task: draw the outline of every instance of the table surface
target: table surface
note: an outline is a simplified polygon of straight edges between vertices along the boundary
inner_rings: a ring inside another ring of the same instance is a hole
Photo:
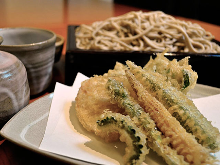
[[[53,73],[53,79],[52,83],[50,87],[43,95],[53,92],[54,88],[55,82],[65,83],[65,54],[66,48],[67,30],[67,26],[70,25],[89,24],[95,21],[100,21],[113,16],[117,16],[126,13],[130,11],[140,11],[138,10],[149,11],[147,10],[124,5],[116,4],[111,0],[68,0],[37,0],[39,1],[31,0],[18,0],[20,1],[13,0],[9,1],[5,0],[1,0],[0,3],[1,19],[0,24],[0,28],[7,27],[17,27],[21,26],[43,28],[54,31],[55,33],[60,35],[64,37],[65,41],[64,47],[60,61],[54,64]],[[0,143],[0,165],[8,165],[33,164],[48,163],[59,164],[61,163],[28,150],[14,144],[6,140],[2,140]],[[194,23],[197,23],[201,26],[207,31],[211,32],[215,37],[215,39],[220,41],[220,26],[196,20],[175,16],[176,18],[187,21],[190,21]],[[30,103],[41,97],[42,96],[37,96],[39,97],[31,98]]]

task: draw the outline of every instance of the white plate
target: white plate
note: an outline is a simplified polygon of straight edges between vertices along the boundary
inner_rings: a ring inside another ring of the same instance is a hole
[[[47,156],[56,159],[69,163],[84,164],[92,164],[90,163],[78,160],[55,154],[38,149],[39,146],[43,137],[46,126],[47,120],[49,113],[51,102],[53,97],[53,93],[51,93],[41,98],[30,104],[24,108],[12,118],[6,124],[1,130],[0,134],[5,138],[10,141],[18,145],[33,151]],[[195,89],[190,92],[190,97],[193,98],[197,98],[218,94],[220,94],[220,89],[203,85],[197,84],[195,88]]]

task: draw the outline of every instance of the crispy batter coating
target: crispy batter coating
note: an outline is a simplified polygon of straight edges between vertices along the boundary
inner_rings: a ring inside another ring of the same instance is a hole
[[[179,154],[184,156],[185,160],[191,164],[196,165],[207,164],[211,164],[215,161],[214,160],[210,155],[209,150],[204,147],[198,143],[197,142],[195,138],[192,134],[186,132],[186,131],[180,124],[168,111],[157,99],[149,94],[147,90],[145,90],[143,86],[135,77],[129,70],[126,70],[126,74],[129,81],[132,85],[131,85],[136,91],[139,100],[141,105],[143,106],[146,112],[148,112],[151,117],[155,122],[158,128],[163,132],[166,137],[170,138],[170,142],[172,146],[177,152]]]
[[[82,83],[76,98],[76,114],[80,122],[87,131],[93,132],[97,135],[103,138],[108,142],[117,140],[119,138],[119,134],[115,132],[107,134],[108,133],[104,132],[97,128],[97,124],[96,122],[99,118],[102,113],[107,109],[113,112],[122,113],[123,113],[124,110],[118,107],[117,104],[112,104],[110,100],[111,99],[105,86],[108,79],[108,77],[98,76],[96,76],[82,82]],[[130,92],[133,97],[137,97],[136,96],[127,80],[125,76],[119,76],[115,77],[119,82],[123,82]]]
[[[116,63],[113,70],[109,69],[108,73],[106,73],[102,76],[118,76],[125,75],[125,71],[126,67],[125,65],[119,62],[116,62]]]
[[[186,57],[179,61],[176,60],[178,59],[174,59],[171,61],[164,56],[164,55],[166,52],[165,51],[162,53],[157,53],[157,57],[154,59],[151,58],[147,64],[142,68],[148,72],[156,72],[164,76],[165,77],[165,81],[169,81],[171,84],[173,86],[179,90],[186,94],[187,92],[195,87],[198,77],[198,76],[196,72],[192,70],[192,66],[190,65],[189,64],[189,58],[191,57]]]
[[[103,131],[110,132],[114,130],[119,132],[120,134],[120,139],[121,141],[126,143],[128,145],[125,149],[125,154],[123,158],[126,165],[141,165],[144,160],[145,160],[145,156],[150,152],[147,148],[146,136],[145,135],[132,121],[130,117],[128,116],[123,115],[119,113],[105,112],[97,122],[99,126],[99,128],[103,130]]]
[[[188,164],[199,165],[214,164],[216,161],[214,157],[210,155],[211,150],[215,151],[219,150],[219,132],[217,128],[213,129],[210,124],[203,120],[198,120],[198,115],[189,115],[183,126],[178,116],[182,114],[183,118],[188,114],[182,111],[187,104],[190,112],[194,114],[194,110],[185,100],[189,100],[185,94],[191,88],[195,85],[196,81],[190,79],[192,75],[187,72],[188,77],[184,77],[185,72],[183,74],[180,85],[183,85],[179,88],[173,82],[179,82],[178,76],[170,77],[166,69],[170,62],[161,57],[162,62],[158,59],[142,68],[129,61],[126,62],[128,67],[121,63],[117,62],[113,70],[110,70],[102,76],[95,76],[83,82],[82,83],[76,98],[76,115],[82,125],[87,131],[92,132],[104,139],[107,143],[118,140],[121,134],[121,140],[127,142],[122,137],[126,134],[120,131],[125,129],[128,124],[127,131],[131,129],[130,124],[134,124],[140,129],[140,133],[145,133],[148,145],[161,156],[163,157],[168,164]],[[108,127],[110,131],[106,131],[105,127],[100,128],[100,117],[108,113],[107,117],[101,122],[111,121],[112,123]],[[186,58],[178,63],[180,70],[185,71],[182,66],[190,69]],[[114,80],[119,84],[123,84],[123,88],[127,90],[126,92],[119,87],[114,85],[109,88],[108,80]],[[123,125],[123,116],[128,114],[131,118],[131,122]],[[188,131],[189,127],[183,127],[186,125],[194,130],[198,130],[196,134],[191,135],[192,131]],[[112,90],[114,86],[114,96],[111,96],[108,90]],[[201,133],[202,140],[198,140],[197,134]],[[207,129],[203,128],[204,123],[208,125]],[[138,150],[129,148],[134,153]],[[183,100],[184,104],[178,102],[178,100]],[[134,164],[140,159],[134,159]],[[210,138],[218,135],[217,139]],[[161,66],[164,61],[167,65]],[[199,122],[188,122],[192,120],[191,119]],[[193,78],[197,78],[196,72]],[[196,108],[196,114],[200,113]],[[179,113],[176,118],[177,109]],[[164,70],[164,74],[159,72]],[[200,127],[205,132],[199,130]],[[164,86],[165,82],[168,85]],[[147,78],[145,74],[149,75]],[[129,97],[125,94],[128,93]],[[170,90],[171,88],[176,90]],[[156,65],[156,70],[154,70]]]
[[[132,120],[140,129],[146,136],[148,140],[147,143],[149,147],[155,151],[158,155],[162,156],[165,161],[168,165],[188,165],[190,164],[185,161],[184,162],[184,157],[182,155],[178,155],[176,150],[172,149],[169,144],[169,138],[164,137],[159,130],[157,130],[155,122],[152,120],[149,114],[145,112],[143,108],[132,98],[127,90],[122,83],[117,82],[115,79],[109,79],[106,85],[107,90],[108,89],[109,93],[114,100],[116,101],[119,106],[125,109],[125,113],[126,113],[130,116]]]
[[[131,61],[127,61],[127,65],[129,66],[130,70],[135,76],[137,80],[141,82],[141,83],[148,92],[163,104],[166,108],[181,124],[185,128],[187,132],[192,133],[196,137],[197,141],[205,147],[212,150],[212,152],[216,152],[220,150],[220,134],[218,128],[214,127],[211,123],[205,116],[203,116],[194,104],[192,100],[187,97],[186,95],[179,91],[175,88],[168,82],[161,80],[161,76],[156,73],[147,72],[140,67],[136,65]]]

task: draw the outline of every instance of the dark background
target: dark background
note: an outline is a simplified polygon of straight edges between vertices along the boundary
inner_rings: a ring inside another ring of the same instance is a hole
[[[124,4],[149,10],[160,10],[167,14],[171,14],[173,15],[185,17],[195,19],[206,22],[218,25],[220,25],[220,17],[219,19],[220,13],[220,8],[219,3],[220,1],[216,0],[114,0],[115,3]]]

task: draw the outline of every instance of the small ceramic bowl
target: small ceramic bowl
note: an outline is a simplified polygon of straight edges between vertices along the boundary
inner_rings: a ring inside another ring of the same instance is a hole
[[[62,54],[63,47],[64,43],[64,38],[62,36],[58,35],[56,35],[56,40],[55,47],[56,45],[55,58],[55,63],[59,61]]]
[[[0,46],[0,50],[11,53],[11,54],[15,55],[18,59],[22,61],[22,62],[26,68],[27,72],[31,96],[36,95],[44,91],[50,85],[52,78],[52,71],[54,62],[55,54],[55,50],[56,34],[51,31],[43,29],[32,28],[20,27],[15,28],[4,28],[0,29],[0,34],[3,38],[3,42]]]
[[[30,91],[27,77],[27,73],[25,68],[23,64],[18,58],[11,54],[6,52],[0,51],[0,126],[4,125],[12,116],[29,103],[30,95]]]

